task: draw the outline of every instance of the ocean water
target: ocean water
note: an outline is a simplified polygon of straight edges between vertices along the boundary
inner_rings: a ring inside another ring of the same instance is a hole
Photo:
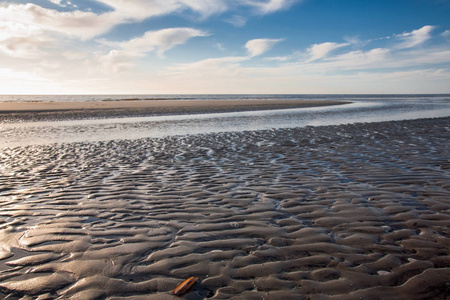
[[[168,94],[160,95],[156,94],[140,95],[126,95],[121,95],[0,95],[0,102],[73,102],[109,101],[132,100],[204,100],[208,101],[215,100],[253,100],[257,99],[274,100],[278,99],[307,100],[364,100],[368,101],[373,100],[412,100],[419,101],[450,100],[450,94],[397,94],[393,95],[385,94],[376,95],[344,94],[218,94]]]
[[[362,122],[376,122],[427,118],[450,117],[450,95],[144,95],[138,96],[134,95],[96,96],[0,96],[9,101],[110,101],[128,99],[181,99],[188,100],[192,99],[210,101],[218,100],[277,99],[332,100],[343,100],[352,102],[345,105],[292,109],[206,114],[113,118],[86,120],[78,120],[0,124],[0,147],[10,147],[43,144],[79,142],[92,142],[122,139],[157,138],[170,136],[224,132],[234,132],[315,126],[348,124]]]

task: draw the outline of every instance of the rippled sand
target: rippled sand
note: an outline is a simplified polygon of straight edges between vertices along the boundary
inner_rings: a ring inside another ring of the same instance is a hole
[[[200,281],[185,299],[213,298],[260,299],[445,299],[450,293],[450,205],[449,118],[238,133],[227,133],[157,139],[22,147],[0,151],[0,299],[174,299],[170,292],[179,282],[191,276],[199,277]]]

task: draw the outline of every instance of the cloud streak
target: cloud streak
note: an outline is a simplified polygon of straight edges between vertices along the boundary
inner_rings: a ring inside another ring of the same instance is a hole
[[[190,10],[199,14],[203,17],[208,17],[214,14],[222,13],[227,10],[228,6],[226,0],[154,0],[150,1],[144,0],[99,0],[99,2],[103,3],[114,9],[114,14],[117,15],[119,20],[126,21],[140,21],[152,17],[166,15],[175,12],[180,12],[186,10]]]
[[[327,43],[316,44],[312,45],[308,50],[309,53],[311,57],[310,57],[309,61],[313,61],[318,60],[324,58],[330,53],[335,50],[349,45],[349,43],[343,43],[325,42]]]
[[[273,13],[277,11],[284,10],[289,8],[300,1],[301,0],[265,0],[261,1],[251,0],[244,0],[243,3],[255,9],[256,12],[260,14],[266,14]]]
[[[193,37],[202,37],[210,35],[207,32],[191,28],[170,28],[157,31],[148,31],[143,36],[123,42],[117,43],[115,44],[125,51],[139,55],[155,51],[159,55],[163,55],[163,53],[173,48],[174,46],[183,44]]]
[[[431,37],[431,31],[435,29],[435,27],[434,26],[426,25],[428,26],[423,26],[422,28],[401,34],[395,36],[402,41],[401,43],[397,45],[397,48],[401,49],[406,48],[410,48],[415,47],[424,43],[430,39]]]
[[[245,46],[247,50],[249,56],[252,57],[258,56],[268,51],[276,44],[284,40],[282,39],[255,39],[248,41]]]

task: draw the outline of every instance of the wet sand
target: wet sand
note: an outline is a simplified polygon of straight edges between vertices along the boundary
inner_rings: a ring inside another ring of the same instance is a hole
[[[166,115],[193,114],[246,111],[280,109],[302,108],[345,104],[349,101],[319,100],[216,100],[212,101],[200,100],[126,100],[122,101],[73,102],[0,102],[0,122],[33,121],[38,121],[68,119],[79,119],[133,116]]]
[[[446,299],[450,293],[450,161],[449,148],[450,118],[419,120],[232,133],[226,133],[138,140],[20,147],[2,150],[0,156],[0,298],[17,299],[175,299],[170,293],[178,283],[191,276],[198,276],[201,280],[184,299]]]

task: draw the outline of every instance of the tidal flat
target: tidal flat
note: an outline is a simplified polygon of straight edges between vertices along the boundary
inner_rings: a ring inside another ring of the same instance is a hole
[[[199,281],[183,299],[445,299],[450,293],[450,118],[443,118],[269,130],[219,133],[125,140],[26,146],[0,149],[0,299],[175,299],[171,292],[178,283],[191,276],[199,277]]]

